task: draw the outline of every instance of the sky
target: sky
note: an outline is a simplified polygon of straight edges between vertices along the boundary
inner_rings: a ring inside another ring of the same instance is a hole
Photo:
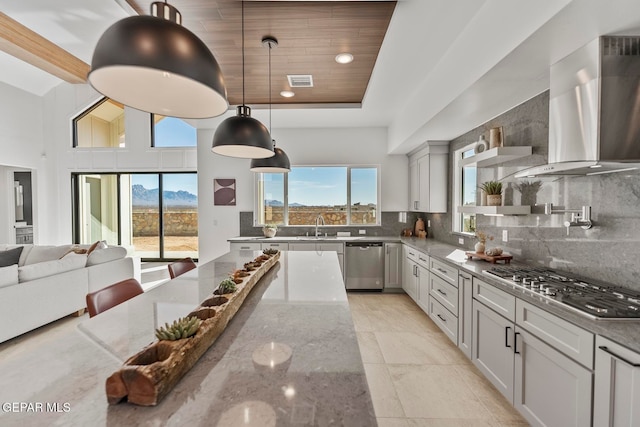
[[[154,131],[154,147],[172,147],[197,146],[197,133],[196,129],[184,121],[178,118],[166,117],[155,124]]]
[[[176,173],[167,173],[163,174],[163,186],[164,191],[178,191],[183,190],[195,195],[197,195],[197,174],[195,173],[182,174]],[[132,185],[138,184],[149,190],[159,188],[158,182],[159,176],[158,174],[132,174]]]
[[[347,201],[347,167],[293,167],[288,176],[289,189],[288,194],[289,204],[297,203],[304,205],[345,205]],[[377,168],[354,168],[351,172],[352,191],[351,198],[352,203],[360,202],[361,204],[376,203],[377,199]],[[283,174],[269,174],[265,183],[266,199],[283,201],[284,197],[283,190]]]

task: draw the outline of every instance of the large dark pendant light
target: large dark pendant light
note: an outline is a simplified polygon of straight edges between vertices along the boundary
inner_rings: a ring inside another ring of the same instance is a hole
[[[206,118],[221,115],[229,108],[223,75],[217,62],[210,50],[197,36],[181,25],[181,16],[178,10],[165,2],[152,2],[151,7],[151,16],[133,16],[120,20],[106,30],[96,45],[88,78],[91,85],[99,92],[116,101],[143,111],[181,118]]]
[[[244,46],[244,0],[242,6],[242,87],[243,100],[242,105],[237,107],[237,115],[226,119],[219,125],[214,134],[211,151],[217,154],[232,157],[258,159],[272,157],[274,154],[271,138],[267,129],[262,123],[250,116],[251,112],[251,108],[245,105],[245,69]]]
[[[275,154],[273,157],[262,159],[256,159],[252,160],[250,169],[252,172],[271,173],[286,173],[290,171],[290,161],[286,153],[280,148],[275,146],[275,140],[272,140]],[[278,46],[278,44],[276,39],[272,37],[266,37],[262,39],[263,45],[269,48],[269,129],[271,133],[271,111],[272,107],[271,100],[271,49]]]

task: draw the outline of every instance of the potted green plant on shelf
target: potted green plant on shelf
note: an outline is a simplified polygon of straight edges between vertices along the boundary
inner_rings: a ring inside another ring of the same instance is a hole
[[[502,183],[498,181],[487,181],[482,183],[480,187],[487,195],[487,206],[500,206],[502,203]]]
[[[543,184],[541,181],[537,180],[538,181],[522,181],[514,185],[514,188],[521,193],[521,205],[527,205],[532,206],[536,204],[537,200],[537,194],[541,188]]]
[[[274,237],[276,235],[277,229],[277,225],[273,224],[265,224],[262,230],[265,237],[270,238]]]

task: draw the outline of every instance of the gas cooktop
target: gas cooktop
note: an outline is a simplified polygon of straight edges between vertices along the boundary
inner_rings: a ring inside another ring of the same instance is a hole
[[[562,305],[590,318],[598,320],[640,320],[640,293],[626,288],[592,283],[545,268],[534,268],[506,265],[484,270],[484,274],[497,278],[504,283],[509,284],[528,293],[539,296],[546,300]]]

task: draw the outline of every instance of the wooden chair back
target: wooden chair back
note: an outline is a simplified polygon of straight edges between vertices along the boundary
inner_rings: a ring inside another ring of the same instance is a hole
[[[135,278],[131,278],[119,282],[94,292],[87,294],[86,299],[87,307],[90,317],[93,317],[140,294],[143,294],[143,290],[139,282]]]
[[[187,258],[180,260],[170,264],[168,264],[168,268],[171,279],[179,276],[197,267],[195,263],[192,258],[188,257]]]

